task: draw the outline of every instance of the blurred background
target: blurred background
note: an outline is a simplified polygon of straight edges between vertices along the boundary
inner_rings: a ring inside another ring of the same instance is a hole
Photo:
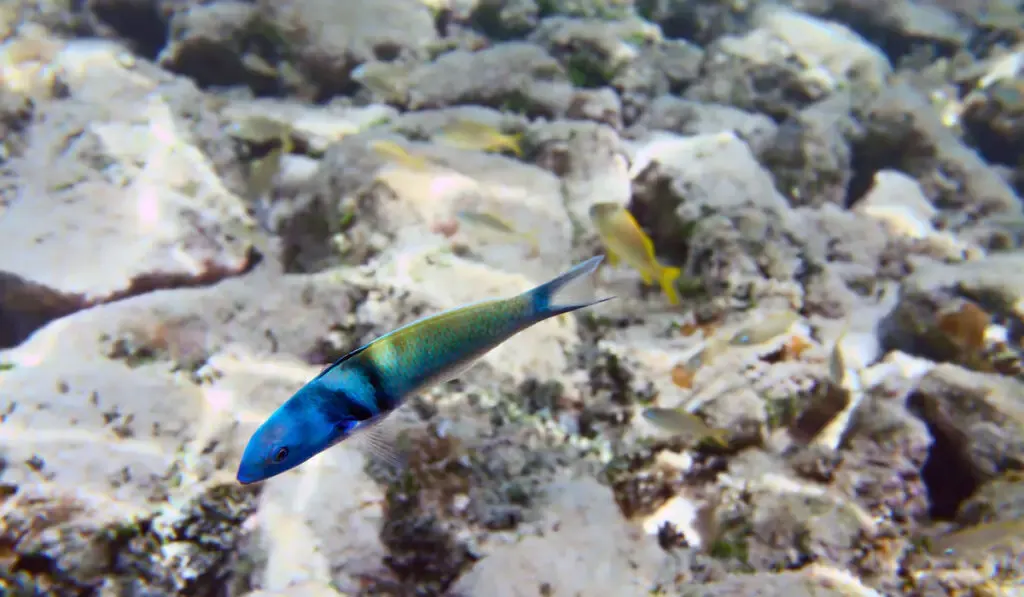
[[[0,594],[13,596],[419,596],[516,597],[1024,595],[1024,251],[1024,7],[1016,0],[6,0],[0,8]],[[538,324],[498,347],[459,378],[414,397],[391,416],[403,466],[386,466],[346,442],[263,484],[240,485],[235,478],[242,450],[259,423],[327,364],[404,323],[477,300],[515,295],[601,253],[608,257],[596,276],[572,290],[581,301],[616,294],[614,301]]]

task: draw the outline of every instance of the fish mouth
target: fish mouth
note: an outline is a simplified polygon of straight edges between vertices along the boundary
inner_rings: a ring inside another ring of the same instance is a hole
[[[248,474],[240,469],[236,476],[236,480],[242,485],[249,485],[258,482],[262,480],[262,478],[256,475]]]

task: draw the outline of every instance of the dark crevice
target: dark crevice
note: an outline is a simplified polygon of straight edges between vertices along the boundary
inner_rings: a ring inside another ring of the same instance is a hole
[[[949,418],[932,405],[930,400],[918,393],[911,395],[908,405],[925,423],[933,440],[928,456],[922,468],[921,476],[928,494],[929,502],[929,514],[934,520],[951,520],[955,518],[962,503],[975,493],[981,482],[981,476],[971,462],[965,451],[970,441]]]
[[[135,51],[149,60],[155,60],[168,42],[168,25],[158,9],[158,3],[148,2],[95,2],[92,7],[92,11],[99,20],[113,29],[117,34],[130,41]]]
[[[52,321],[90,307],[110,303],[159,290],[163,290],[209,286],[230,278],[250,272],[263,260],[257,252],[252,251],[244,268],[239,273],[214,269],[201,276],[155,274],[141,276],[135,279],[127,289],[98,300],[88,301],[83,296],[62,294],[45,287],[0,271],[0,349],[8,349],[20,344],[36,331]]]
[[[978,479],[973,475],[969,464],[950,439],[929,424],[928,428],[934,438],[934,442],[922,470],[922,478],[929,495],[930,515],[933,519],[950,520],[954,518],[961,504],[973,494],[979,485]]]

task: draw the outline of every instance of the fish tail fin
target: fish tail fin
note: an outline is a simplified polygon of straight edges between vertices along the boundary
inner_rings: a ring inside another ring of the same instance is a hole
[[[667,297],[670,304],[677,305],[682,301],[676,286],[676,282],[680,277],[682,273],[681,269],[676,267],[662,267],[659,278],[659,282],[663,291]]]
[[[578,264],[569,270],[557,277],[527,292],[525,296],[531,301],[533,316],[540,320],[545,319],[610,300],[616,297],[612,296],[585,303],[569,304],[562,305],[554,303],[554,299],[559,290],[575,279],[588,275],[594,272],[603,260],[603,256],[596,256]]]
[[[518,132],[506,136],[506,147],[510,150],[518,157],[522,157],[523,155],[521,144],[524,136],[524,132]]]
[[[722,447],[729,447],[729,432],[725,429],[714,428],[708,433],[708,438],[714,443]]]

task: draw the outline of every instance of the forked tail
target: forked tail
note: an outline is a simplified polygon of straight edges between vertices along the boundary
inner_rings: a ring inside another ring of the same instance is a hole
[[[555,296],[562,288],[575,279],[588,275],[594,272],[603,260],[603,256],[596,256],[578,264],[569,270],[557,277],[525,293],[531,300],[535,317],[540,320],[594,305],[613,299],[614,295],[585,303],[569,304],[558,304],[554,303]]]

